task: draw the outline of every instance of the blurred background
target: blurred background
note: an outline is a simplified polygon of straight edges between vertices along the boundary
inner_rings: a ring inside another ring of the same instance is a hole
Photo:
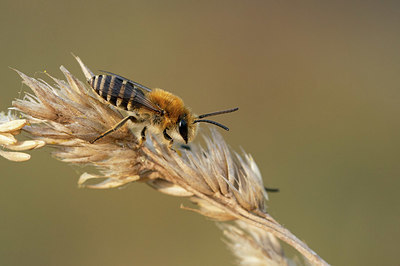
[[[21,91],[27,90],[11,67],[38,78],[44,78],[44,70],[59,78],[63,78],[58,66],[63,65],[79,78],[84,77],[70,52],[79,55],[92,70],[105,69],[125,76],[151,87],[162,87],[180,96],[197,114],[239,106],[240,112],[215,118],[231,128],[231,132],[221,132],[234,150],[242,148],[255,157],[267,186],[280,188],[281,192],[270,195],[269,212],[328,262],[335,265],[399,265],[398,240],[400,236],[399,162],[400,154],[400,4],[396,1],[242,1],[3,1],[0,10],[0,110],[6,110]],[[221,240],[222,234],[214,223],[196,214],[178,209],[186,200],[163,195],[142,184],[132,184],[122,189],[102,190],[78,189],[76,182],[85,169],[61,163],[50,157],[51,147],[31,152],[33,158],[25,163],[12,163],[0,157],[0,265],[231,265],[235,260]],[[288,256],[299,256],[287,247]],[[204,134],[208,132],[206,125],[202,125]]]

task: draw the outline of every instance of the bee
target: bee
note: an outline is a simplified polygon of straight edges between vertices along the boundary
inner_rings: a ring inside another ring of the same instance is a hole
[[[195,138],[198,128],[198,123],[202,122],[209,123],[220,127],[228,131],[229,128],[217,122],[202,118],[233,112],[238,110],[238,108],[231,109],[209,113],[197,116],[192,113],[190,109],[185,106],[181,98],[171,93],[161,89],[152,89],[131,80],[110,72],[102,71],[107,74],[93,76],[88,82],[93,90],[106,101],[120,109],[127,111],[128,115],[110,129],[89,142],[92,143],[119,129],[129,120],[137,124],[142,124],[143,128],[141,132],[141,141],[143,142],[146,137],[146,130],[149,129],[156,133],[162,133],[171,147],[175,140],[186,143],[190,142]]]

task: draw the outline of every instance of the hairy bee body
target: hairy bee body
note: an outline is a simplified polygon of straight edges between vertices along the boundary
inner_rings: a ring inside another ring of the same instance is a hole
[[[145,126],[142,131],[142,138],[145,138],[145,131],[148,127],[153,131],[162,132],[166,140],[172,143],[173,139],[170,135],[176,138],[180,138],[186,143],[193,140],[197,132],[198,127],[197,122],[208,122],[228,130],[228,128],[214,121],[201,119],[199,118],[236,111],[239,108],[197,116],[193,115],[189,108],[185,106],[181,98],[171,93],[161,89],[150,89],[140,84],[112,73],[106,72],[111,75],[97,75],[92,77],[88,82],[95,92],[106,101],[118,108],[128,111],[129,115],[111,129],[105,132],[91,142],[94,142],[99,139],[116,130],[129,120],[135,123],[141,123]]]
[[[136,99],[140,97],[144,97],[144,92],[140,90],[134,88],[134,84],[133,84],[127,80],[124,80],[116,76],[106,75],[96,75],[98,76],[93,76],[89,83],[96,93],[111,104],[124,110],[132,111],[141,107]]]

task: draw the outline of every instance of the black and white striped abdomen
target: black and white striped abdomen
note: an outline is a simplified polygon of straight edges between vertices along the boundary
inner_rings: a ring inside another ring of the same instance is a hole
[[[144,92],[138,88],[132,83],[127,80],[121,78],[117,76],[109,75],[96,75],[91,78],[88,82],[95,92],[105,100],[115,106],[125,110],[131,111],[138,108],[142,107],[141,100],[145,98]]]

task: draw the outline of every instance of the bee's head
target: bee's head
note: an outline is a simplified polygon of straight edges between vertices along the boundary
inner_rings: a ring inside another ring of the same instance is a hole
[[[233,112],[238,110],[238,108],[234,108],[232,109],[215,112],[201,115],[197,117],[192,116],[190,112],[185,113],[183,116],[179,117],[178,121],[177,122],[177,128],[179,132],[179,134],[182,138],[186,144],[194,139],[195,135],[196,135],[198,126],[196,123],[200,122],[204,122],[213,124],[222,128],[228,131],[230,129],[229,128],[217,122],[210,120],[202,119],[202,118],[221,114]]]
[[[179,118],[177,122],[177,127],[179,134],[182,138],[185,143],[191,142],[194,138],[196,136],[198,125],[194,123],[194,119],[192,115],[188,113]]]

